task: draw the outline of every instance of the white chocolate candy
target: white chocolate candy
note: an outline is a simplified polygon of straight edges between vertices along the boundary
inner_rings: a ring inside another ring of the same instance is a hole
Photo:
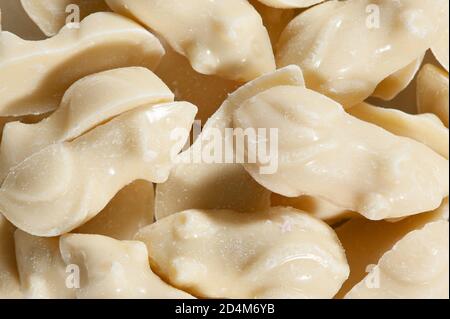
[[[22,298],[23,295],[20,289],[20,283],[17,268],[14,244],[14,232],[15,228],[0,214],[0,299],[17,299]]]
[[[136,19],[163,37],[175,51],[187,57],[195,70],[203,74],[215,74],[231,80],[246,82],[264,74],[275,70],[275,61],[269,37],[260,17],[256,10],[245,0],[221,0],[217,1],[201,0],[106,0],[107,4],[116,12]]]
[[[391,250],[384,254],[377,264],[363,281],[354,287],[344,298],[351,299],[375,299],[379,298],[422,299],[449,299],[449,221],[437,221],[426,225],[423,229],[412,231],[399,241],[395,245]]]
[[[228,150],[234,156],[232,141],[230,137],[223,142],[224,146],[220,163],[207,163],[202,158],[202,153],[209,145],[212,153],[216,145],[202,133],[193,145],[179,156],[180,163],[176,164],[171,172],[169,179],[165,183],[157,185],[155,201],[155,211],[156,219],[160,219],[175,213],[189,209],[230,209],[243,212],[259,210],[263,210],[270,207],[270,192],[255,182],[242,166],[233,160],[227,164],[224,153]],[[232,113],[240,104],[258,93],[278,85],[295,85],[304,86],[301,70],[295,66],[289,66],[254,80],[243,86],[230,95],[220,108],[204,126],[203,132],[216,129],[225,137],[225,128],[232,128]]]
[[[417,78],[417,104],[419,113],[432,113],[438,116],[445,125],[447,127],[449,127],[449,80],[448,73],[446,73],[441,69],[431,64],[427,64],[420,71]]]
[[[173,215],[143,229],[136,235],[136,239],[144,242],[148,248],[151,265],[156,272],[173,285],[201,297],[214,298],[332,298],[348,276],[349,271],[344,252],[333,230],[324,223],[292,208],[273,208],[268,211],[249,213],[242,213],[226,210],[213,210],[209,211],[191,210]]]
[[[36,124],[29,125],[18,122],[9,123],[5,126],[0,151],[0,182],[4,179],[10,168],[18,164],[34,153],[51,144],[71,140],[83,134],[98,125],[124,112],[140,106],[174,101],[174,95],[164,83],[148,69],[131,67],[106,71],[88,76],[78,81],[65,93],[59,108],[48,118]]]
[[[433,53],[442,66],[449,72],[449,1],[445,1],[445,6],[443,12],[444,17],[441,19],[441,23],[437,37],[431,48]]]
[[[121,241],[98,235],[91,235],[69,234],[61,237],[60,242],[61,253],[66,265],[76,265],[80,268],[81,281],[80,289],[75,290],[77,297],[81,299],[179,299],[193,299],[190,295],[174,288],[165,283],[151,271],[148,262],[147,249],[143,243],[135,241]]]
[[[372,94],[372,96],[380,98],[384,100],[392,100],[411,83],[419,69],[424,59],[424,55],[415,60],[411,63],[402,69],[392,74],[385,79],[377,86],[375,90]]]
[[[447,159],[449,158],[449,131],[435,115],[431,114],[411,115],[395,109],[390,109],[378,107],[366,103],[362,103],[347,110],[347,112],[361,120],[377,125],[396,135],[408,137],[426,145]]]
[[[75,290],[67,286],[66,280],[70,273],[66,273],[66,266],[62,260],[59,248],[59,238],[46,238],[33,236],[17,229],[14,236],[18,268],[19,272],[22,290],[25,298],[36,299],[71,299],[75,298]]]
[[[154,219],[154,191],[153,184],[144,180],[138,180],[121,189],[115,196],[99,214],[85,224],[73,231],[75,233],[104,235],[110,237],[120,240],[132,240],[138,230],[152,223]]]
[[[325,0],[257,0],[264,4],[271,7],[284,9],[293,8],[302,8],[309,7],[324,1]]]
[[[21,4],[28,15],[42,31],[46,36],[54,36],[62,27],[68,23],[76,23],[76,21],[71,21],[74,19],[73,14],[79,14],[78,18],[84,18],[92,13],[102,11],[108,11],[108,7],[104,1],[105,0],[20,0]],[[78,9],[73,9],[75,5]]]
[[[278,169],[272,174],[261,174],[261,162],[247,163],[243,166],[258,182],[273,192],[289,197],[308,195],[322,198],[342,207],[359,213],[372,220],[401,217],[432,210],[439,206],[443,198],[449,196],[448,161],[424,145],[408,138],[396,136],[376,126],[357,119],[347,114],[339,104],[321,94],[305,88],[289,86],[280,86],[266,91],[245,102],[234,114],[234,126],[245,130],[249,128],[269,128],[278,129]],[[255,149],[247,146],[257,144],[259,148],[270,142],[267,138],[258,139],[246,144],[244,151],[250,159]]]
[[[430,1],[420,0],[349,0],[345,1],[327,1],[305,11],[290,23],[281,36],[277,51],[277,66],[298,64],[304,73],[307,87],[327,95],[346,107],[350,107],[361,102],[371,95],[382,81],[420,57],[430,48],[437,33],[444,4],[447,0],[434,0]]]
[[[96,13],[84,19],[76,29],[65,27],[55,37],[40,41],[25,41],[8,32],[2,32],[0,36],[0,89],[2,96],[0,103],[0,116],[14,116],[45,113],[56,109],[65,91],[77,80],[87,75],[114,68],[130,66],[142,66],[152,69],[157,65],[165,51],[157,38],[135,22],[112,13]]]
[[[348,210],[344,208],[338,206],[330,202],[317,197],[306,196],[292,197],[285,197],[279,194],[273,193],[271,197],[271,206],[279,206],[292,207],[305,212],[314,217],[322,220],[332,225],[332,224],[340,222],[345,219],[354,216],[356,213]]]
[[[139,178],[158,183],[164,182],[168,177],[172,164],[173,155],[179,152],[187,137],[182,141],[173,140],[173,130],[188,131],[192,124],[197,108],[187,101],[143,107],[122,115],[80,137],[71,142],[51,145],[30,157],[12,169],[0,189],[0,209],[9,220],[19,228],[33,235],[47,237],[59,235],[70,231],[97,215],[108,203],[120,189]]]
[[[381,257],[395,245],[395,243],[411,231],[423,228],[427,224],[434,221],[443,220],[448,220],[449,211],[447,198],[437,210],[408,217],[397,222],[379,221],[372,221],[362,218],[355,218],[336,228],[336,232],[346,252],[347,259],[350,267],[350,274],[349,278],[344,284],[337,296],[338,299],[343,297],[371,271],[370,267],[377,264]]]

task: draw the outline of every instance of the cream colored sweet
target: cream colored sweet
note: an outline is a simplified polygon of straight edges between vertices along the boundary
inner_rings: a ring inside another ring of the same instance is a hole
[[[433,53],[442,66],[446,69],[447,73],[449,70],[449,3],[447,0],[443,11],[443,17],[441,20],[441,25],[439,26],[439,30],[438,35],[433,44],[431,48]]]
[[[132,240],[139,229],[140,229],[154,222],[154,188],[152,183],[144,180],[138,180],[126,186],[120,191],[115,196],[101,212],[89,221],[73,231],[74,233],[87,234],[96,234],[111,237],[120,240]]]
[[[402,69],[392,74],[385,79],[379,84],[377,86],[375,90],[372,94],[372,96],[380,98],[384,100],[392,100],[409,85],[414,78],[418,71],[424,59],[424,54],[421,57],[415,60],[411,63]]]
[[[153,273],[149,266],[147,250],[143,243],[136,241],[120,241],[107,237],[96,235],[67,234],[61,237],[60,242],[61,254],[66,265],[77,265],[80,270],[81,279],[80,288],[76,290],[77,298],[82,299],[192,299],[193,297],[186,293],[170,286]]]
[[[447,128],[449,125],[449,79],[448,74],[441,69],[431,64],[425,64],[419,73],[417,79],[417,104],[419,113],[432,113],[438,116]]]
[[[22,298],[23,295],[20,288],[20,284],[16,261],[14,245],[14,234],[15,228],[0,214],[0,299],[17,299]]]
[[[322,198],[346,209],[357,212],[372,220],[401,217],[432,210],[439,206],[443,198],[449,195],[449,164],[447,160],[424,145],[408,138],[398,137],[378,127],[355,118],[345,112],[339,104],[321,94],[305,88],[290,86],[280,86],[265,91],[244,102],[234,114],[234,126],[245,130],[249,128],[267,128],[278,129],[278,169],[272,174],[261,174],[262,162],[243,164],[247,171],[263,186],[276,193],[289,197],[308,195]],[[248,148],[249,144],[261,147],[270,142],[267,138],[257,138],[245,144],[244,155],[255,157],[256,148]]]
[[[433,114],[427,114],[413,115],[394,109],[390,109],[374,106],[367,103],[362,103],[347,110],[348,113],[361,120],[377,125],[394,134],[400,136],[408,137],[426,145],[447,159],[449,158],[449,131],[437,117]]]
[[[165,52],[157,38],[139,25],[128,19],[112,13],[96,13],[84,19],[80,24],[80,28],[75,29],[67,27],[63,28],[58,35],[49,39],[40,41],[26,41],[9,32],[3,31],[0,37],[0,89],[2,96],[0,103],[0,116],[14,116],[45,113],[56,109],[65,91],[77,80],[91,74],[115,68],[131,66],[141,66],[153,69],[158,63]]]
[[[186,0],[182,1],[174,0],[106,0],[107,4],[116,12],[136,19],[163,37],[175,51],[187,57],[193,67],[197,72],[210,75],[214,74],[232,80],[245,82],[253,79],[261,75],[275,70],[275,61],[269,37],[260,17],[256,10],[245,0],[212,1],[208,0]]]
[[[66,266],[62,260],[59,248],[59,238],[49,238],[37,237],[26,233],[17,229],[14,235],[17,264],[20,277],[21,287],[25,298],[32,299],[71,299],[75,298],[75,290],[69,287],[66,282],[67,278],[70,274],[66,270]]]
[[[147,245],[151,265],[158,274],[173,285],[200,297],[217,298],[332,298],[349,275],[349,271],[344,252],[333,230],[326,224],[300,211],[290,208],[273,208],[269,210],[250,213],[242,213],[226,210],[213,210],[209,211],[195,210],[184,211],[161,220],[141,230],[135,237]]]
[[[325,0],[257,0],[264,4],[271,7],[284,9],[293,8],[302,8],[309,7],[324,1]]]
[[[352,289],[344,298],[351,299],[359,299],[363,298],[378,299],[392,298],[411,299],[449,299],[449,221],[439,221],[428,224],[420,230],[416,230],[409,233],[395,244],[393,248],[382,256],[378,263],[371,271],[366,278]]]
[[[11,170],[0,189],[0,211],[17,227],[33,235],[47,237],[60,235],[70,231],[88,221],[100,212],[121,188],[140,178],[157,183],[164,182],[168,177],[172,164],[173,155],[181,150],[183,140],[173,140],[173,130],[189,131],[196,113],[196,107],[186,101],[153,106],[146,106],[124,114],[70,142],[51,145],[28,158]]]
[[[141,106],[174,101],[174,95],[164,83],[155,75],[147,69],[139,67],[131,67],[129,68],[121,68],[97,73],[86,77],[73,84],[64,95],[58,109],[46,119],[36,124],[25,124],[18,122],[9,123],[5,126],[0,151],[0,182],[4,179],[10,169],[24,160],[31,155],[51,144],[72,140],[95,127],[120,114]]]
[[[341,222],[343,220],[353,217],[358,214],[338,206],[330,202],[317,197],[307,196],[291,197],[287,197],[274,193],[273,193],[271,197],[271,206],[277,206],[292,207],[305,212],[312,216],[316,218],[324,221],[332,225],[332,224]]]
[[[270,207],[270,192],[254,181],[241,165],[234,160],[234,154],[231,136],[226,137],[225,132],[227,128],[232,128],[232,113],[242,103],[258,93],[279,85],[295,85],[304,86],[301,70],[296,66],[289,66],[251,81],[231,94],[218,110],[203,127],[203,132],[189,149],[179,155],[177,164],[173,168],[169,178],[165,183],[157,185],[155,201],[155,217],[160,219],[175,213],[189,209],[230,209],[243,212],[262,210]],[[224,148],[218,161],[206,162],[202,155],[205,149],[212,153],[216,152],[216,144],[208,138],[207,131],[214,132],[219,132],[223,141]],[[226,151],[231,159],[229,162],[225,162]]]
[[[78,18],[84,18],[93,13],[101,11],[108,11],[108,7],[104,1],[105,0],[20,0],[21,4],[28,15],[36,24],[45,35],[52,36],[58,33],[58,31],[68,23],[77,22],[71,20],[74,18],[70,16],[74,14],[79,14]],[[73,10],[76,5],[77,9]]]
[[[346,107],[350,107],[363,101],[373,93],[381,82],[394,73],[402,69],[423,55],[432,45],[439,28],[439,23],[446,0],[427,1],[423,0],[350,0],[346,1],[327,1],[305,11],[290,23],[283,33],[277,48],[277,66],[293,64],[299,65],[304,73],[307,87],[327,95]]]
[[[344,284],[336,297],[342,298],[356,285],[363,280],[370,271],[373,266],[377,264],[381,257],[395,245],[402,237],[415,230],[421,229],[428,223],[441,220],[448,220],[449,212],[448,197],[437,210],[405,218],[398,222],[378,221],[372,221],[362,218],[352,219],[336,229],[336,232],[345,250],[350,269],[350,275],[348,279]]]

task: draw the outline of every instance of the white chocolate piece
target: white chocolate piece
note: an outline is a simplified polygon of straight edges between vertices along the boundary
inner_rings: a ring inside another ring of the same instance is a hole
[[[362,103],[347,110],[348,113],[359,119],[379,126],[396,135],[408,137],[426,145],[447,159],[449,158],[449,131],[435,115],[431,114],[412,115],[395,109],[390,109],[374,106],[366,103]]]
[[[18,276],[14,244],[14,232],[15,228],[0,214],[0,299],[18,299],[23,297],[20,287],[19,274]]]
[[[108,11],[108,7],[104,1],[105,0],[20,0],[21,4],[28,15],[36,24],[45,35],[50,36],[57,34],[59,30],[67,24],[72,22],[70,14],[78,13],[82,19],[93,13],[101,11]],[[79,11],[73,12],[73,8],[71,5],[77,6]]]
[[[419,69],[423,61],[425,55],[422,55],[421,57],[415,60],[411,63],[405,67],[392,74],[382,81],[376,88],[372,95],[381,99],[389,101],[393,99],[411,83]]]
[[[275,61],[269,37],[260,17],[256,10],[245,0],[212,1],[208,0],[106,0],[107,4],[115,11],[125,16],[133,17],[163,37],[175,51],[187,57],[194,69],[201,74],[217,75],[235,81],[246,82],[264,74],[275,70]]]
[[[170,102],[174,101],[174,95],[164,83],[148,69],[137,67],[130,67],[106,71],[88,76],[78,81],[70,87],[63,97],[59,108],[51,116],[36,124],[29,125],[18,122],[9,123],[5,126],[0,151],[0,182],[4,179],[10,169],[24,160],[31,155],[51,144],[63,142],[74,139],[102,123],[122,113],[143,105]]]
[[[278,129],[278,170],[273,174],[260,174],[261,163],[247,163],[243,166],[261,185],[274,192],[289,197],[308,195],[322,198],[349,210],[357,212],[372,220],[401,217],[436,209],[449,192],[449,165],[448,161],[424,145],[408,138],[396,136],[372,124],[367,123],[351,116],[336,102],[316,92],[305,88],[289,86],[280,86],[266,91],[245,102],[234,114],[234,126],[245,130],[249,128],[267,128]],[[250,142],[250,144],[269,143],[264,137]],[[244,152],[255,152],[254,148],[249,148],[247,143]],[[258,158],[250,153],[249,157]]]
[[[62,260],[59,248],[59,238],[49,238],[37,237],[26,233],[18,229],[14,234],[18,269],[19,271],[21,286],[25,298],[34,299],[75,299],[75,289],[66,286],[66,280],[70,273],[66,273],[66,266]]]
[[[179,213],[161,220],[141,230],[135,237],[147,245],[151,266],[160,276],[175,286],[201,297],[216,298],[332,298],[348,276],[349,271],[344,252],[333,230],[326,224],[300,211],[290,208],[273,208],[269,210],[250,213],[242,213],[226,210],[213,210],[209,211],[191,210]]]
[[[270,7],[285,9],[294,8],[304,8],[309,7],[324,1],[325,0],[257,0],[264,4]]]
[[[139,178],[158,183],[164,182],[168,177],[172,164],[172,156],[181,150],[180,141],[173,140],[173,130],[182,130],[188,132],[195,117],[196,107],[186,102],[178,102],[153,106],[146,106],[124,114],[78,138],[71,142],[51,145],[30,157],[12,169],[0,189],[0,211],[17,227],[33,235],[47,237],[56,236],[70,231],[88,221],[100,212],[120,189]]]
[[[437,37],[431,48],[433,53],[442,66],[449,72],[449,3],[447,0],[445,4],[445,8],[443,11],[444,18],[441,19],[441,23]]]
[[[63,259],[67,265],[76,265],[80,267],[81,281],[81,286],[76,292],[78,299],[192,299],[193,297],[186,293],[176,289],[163,282],[160,278],[153,273],[149,267],[147,249],[143,243],[135,241],[120,241],[103,236],[95,235],[68,234],[61,237],[60,242],[60,247]]]
[[[120,240],[132,240],[138,230],[152,223],[154,219],[154,191],[153,184],[147,181],[141,180],[137,180],[119,191],[115,196],[101,212],[91,220],[74,231],[74,233],[89,234],[96,234],[114,238]]]
[[[265,5],[259,0],[248,0],[255,8],[258,11],[269,34],[270,40],[271,38],[272,47],[275,47],[280,37],[282,32],[291,20],[294,19],[297,13],[295,9],[289,9],[291,10],[276,8]]]
[[[0,116],[14,116],[45,113],[56,109],[65,91],[77,80],[87,75],[110,69],[129,66],[141,66],[153,69],[158,63],[165,52],[157,38],[139,25],[128,19],[112,13],[96,13],[84,19],[80,24],[80,28],[76,29],[65,27],[54,37],[40,41],[26,41],[8,32],[2,32],[0,36],[0,89],[2,96],[0,103]]]
[[[193,159],[201,156],[202,149],[213,143],[202,133],[191,147],[179,156],[180,162],[173,167],[169,178],[165,183],[157,185],[155,201],[155,215],[157,220],[175,213],[189,209],[229,209],[244,212],[266,209],[270,207],[270,192],[254,181],[241,165],[235,162],[226,164],[225,160],[221,163],[207,163],[201,160],[197,162]],[[296,66],[290,66],[261,77],[246,84],[231,94],[214,115],[208,121],[203,128],[203,132],[217,128],[225,136],[224,132],[226,128],[232,128],[232,113],[244,101],[261,92],[276,85],[295,85],[304,86],[301,70]],[[227,149],[233,151],[232,140],[226,139],[223,144],[228,145]],[[214,144],[210,148],[214,150]]]
[[[186,57],[176,52],[170,46],[165,45],[166,53],[154,73],[163,80],[175,94],[178,101],[187,101],[197,106],[199,110],[197,117],[204,124],[223,102],[227,98],[228,94],[236,90],[242,83],[225,79],[215,75],[206,75],[199,73],[193,69]]]
[[[426,225],[423,229],[413,231],[397,242],[393,248],[385,254],[364,280],[353,288],[344,298],[350,299],[384,299],[388,298],[413,299],[449,299],[449,221],[437,221]],[[374,287],[367,283],[373,277],[378,277]]]
[[[379,221],[372,221],[362,218],[355,218],[336,228],[336,232],[346,252],[347,259],[350,267],[350,275],[348,279],[344,284],[336,297],[342,298],[357,284],[364,279],[370,270],[370,265],[376,265],[382,256],[393,247],[395,243],[411,231],[423,228],[427,223],[440,220],[448,220],[449,210],[447,197],[437,210],[409,217],[397,222]]]
[[[441,69],[431,64],[426,64],[420,71],[417,78],[417,104],[419,113],[433,113],[439,117],[446,127],[449,127],[449,80],[448,73],[446,73]]]
[[[348,210],[344,208],[338,206],[330,202],[317,197],[305,196],[295,197],[291,198],[289,197],[285,197],[275,193],[273,193],[271,197],[271,206],[277,206],[292,207],[305,212],[314,217],[322,220],[332,225],[333,224],[340,222],[346,218],[353,217],[356,213]]]
[[[422,56],[432,44],[438,30],[439,20],[446,0],[425,1],[421,0],[378,0],[375,5],[373,0],[349,0],[345,1],[328,1],[306,10],[290,23],[281,36],[277,51],[277,66],[293,64],[299,65],[304,73],[307,87],[322,93],[348,107],[359,104],[373,93],[380,82]]]

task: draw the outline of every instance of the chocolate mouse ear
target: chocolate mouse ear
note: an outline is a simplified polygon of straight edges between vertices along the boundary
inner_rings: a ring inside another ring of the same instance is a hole
[[[0,211],[17,227],[33,235],[48,237],[61,235],[74,229],[92,218],[102,210],[120,189],[138,179],[142,179],[157,183],[165,182],[173,165],[173,154],[177,154],[183,146],[187,138],[197,110],[195,106],[186,102],[173,102],[175,103],[145,106],[121,115],[72,141],[51,145],[34,154],[11,170],[0,189]],[[186,133],[183,141],[174,140],[173,135],[174,130],[181,130]]]
[[[94,299],[98,298],[106,299],[193,299],[194,297],[167,284],[151,271],[148,261],[148,255],[146,247],[142,242],[134,241],[120,241],[104,236],[94,235],[68,234],[61,237],[60,242],[60,248],[63,260],[67,266],[74,265],[78,266],[82,280],[79,289],[76,289],[76,296],[80,299]]]
[[[199,73],[220,76],[224,78],[241,82],[247,82],[276,69],[274,56],[269,36],[267,31],[258,12],[245,0],[212,1],[206,0],[167,0],[163,1],[155,0],[106,0],[106,2],[115,12],[137,20],[164,38],[175,51],[187,57],[194,69]]]
[[[96,13],[84,19],[80,24],[79,28],[64,27],[55,37],[39,41],[27,41],[19,38],[13,34],[3,31],[0,38],[0,79],[2,94],[0,102],[0,116],[15,116],[46,113],[55,110],[58,106],[66,90],[77,80],[91,74],[111,69],[132,66],[142,66],[151,69],[156,67],[164,53],[164,49],[158,39],[137,23],[113,13]]]

